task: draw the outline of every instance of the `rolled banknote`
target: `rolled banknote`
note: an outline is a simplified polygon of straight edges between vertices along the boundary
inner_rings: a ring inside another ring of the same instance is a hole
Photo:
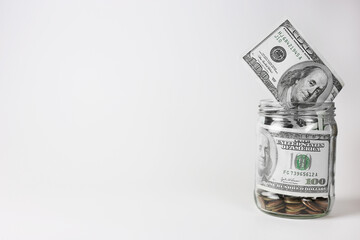
[[[319,105],[326,101],[332,101],[344,86],[344,84],[314,51],[288,20],[287,20],[243,57],[248,64],[279,102],[285,103],[289,106],[301,106],[301,103],[306,103],[306,106]]]

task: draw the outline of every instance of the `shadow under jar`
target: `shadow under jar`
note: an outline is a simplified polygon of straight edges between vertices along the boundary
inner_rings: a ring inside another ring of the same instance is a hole
[[[258,157],[256,165],[255,189],[254,194],[257,207],[264,212],[281,217],[296,218],[315,218],[327,215],[331,209],[334,201],[334,173],[337,127],[334,117],[334,102],[326,102],[319,106],[315,106],[308,104],[302,104],[291,108],[271,100],[261,100],[259,107],[259,119],[257,127],[258,141]]]

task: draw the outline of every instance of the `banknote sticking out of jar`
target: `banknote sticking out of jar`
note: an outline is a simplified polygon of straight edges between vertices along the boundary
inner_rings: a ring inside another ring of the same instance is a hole
[[[300,107],[305,108],[322,105],[326,101],[330,101],[334,98],[332,92],[336,92],[336,88],[334,88],[332,74],[328,67],[320,63],[309,61],[296,64],[289,68],[281,77],[277,86],[277,93],[276,93],[278,101],[289,108]]]
[[[336,148],[337,127],[334,117],[335,106],[333,102],[324,102],[319,106],[312,103],[303,103],[297,107],[288,108],[289,105],[270,100],[261,100],[259,107],[259,118],[257,126],[258,142],[258,158],[256,162],[255,189],[254,194],[257,207],[262,211],[277,216],[293,218],[315,218],[327,215],[331,210],[334,200],[334,168]]]

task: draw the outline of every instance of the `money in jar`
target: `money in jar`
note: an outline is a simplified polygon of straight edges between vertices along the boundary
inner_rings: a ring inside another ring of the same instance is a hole
[[[298,104],[289,108],[289,104],[268,100],[261,100],[259,107],[259,118],[257,126],[258,142],[258,156],[256,161],[255,188],[254,192],[256,205],[260,210],[273,215],[292,218],[315,218],[327,215],[330,211],[334,202],[334,168],[336,148],[337,126],[334,117],[334,102],[325,102],[320,105],[309,103]]]

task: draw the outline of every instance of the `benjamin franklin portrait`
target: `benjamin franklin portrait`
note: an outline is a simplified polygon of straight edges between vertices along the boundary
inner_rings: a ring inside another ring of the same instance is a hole
[[[321,103],[325,101],[329,96],[333,86],[333,81],[331,72],[325,65],[310,61],[299,63],[293,66],[286,71],[280,79],[277,88],[278,93],[278,97],[280,102],[297,104],[306,103]]]
[[[258,147],[258,152],[257,171],[257,175],[260,181],[265,181],[269,180],[273,173],[275,169],[277,162],[277,151],[276,144],[269,132],[264,129],[260,129],[258,137],[259,144]]]

